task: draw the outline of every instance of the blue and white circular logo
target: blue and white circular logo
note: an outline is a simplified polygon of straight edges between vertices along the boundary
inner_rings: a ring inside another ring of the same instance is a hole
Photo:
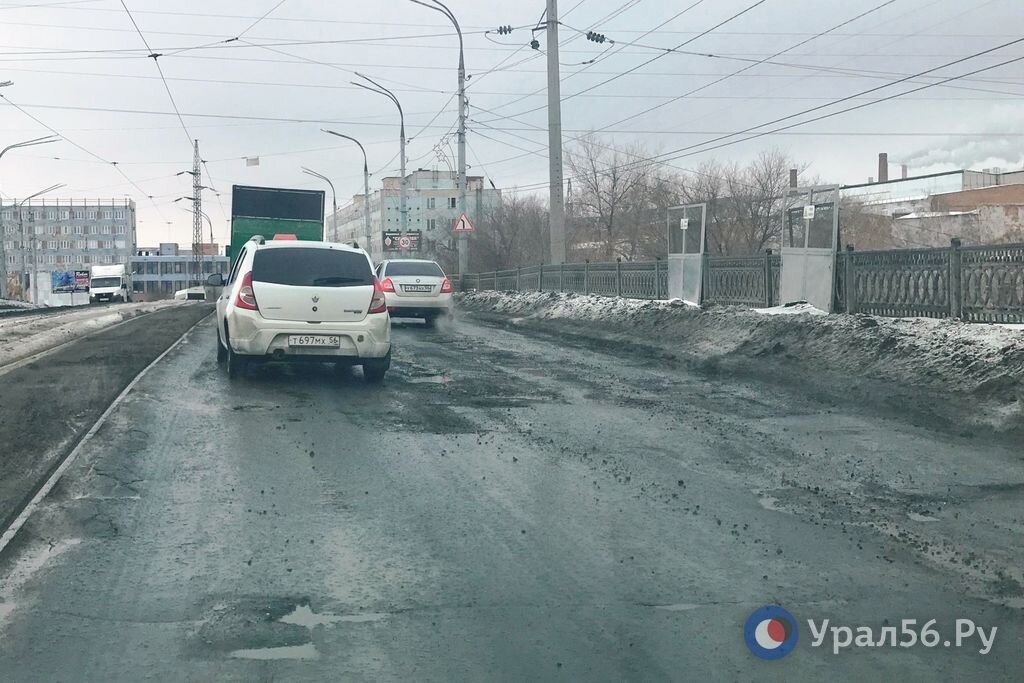
[[[766,660],[777,660],[789,654],[796,646],[798,639],[798,627],[796,619],[784,608],[774,605],[770,605],[755,610],[747,620],[744,629],[744,635],[747,646],[754,655]]]

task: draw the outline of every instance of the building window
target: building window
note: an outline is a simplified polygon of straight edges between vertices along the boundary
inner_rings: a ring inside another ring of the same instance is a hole
[[[124,210],[115,210],[113,214],[114,218],[117,219],[124,219]]]
[[[432,231],[436,230],[436,219],[427,219],[427,229],[428,231]]]
[[[436,198],[434,197],[428,197],[427,202],[427,208],[430,209],[435,209],[436,207]]]
[[[448,200],[448,207],[449,209],[453,209],[457,208],[457,198],[455,197],[449,197]]]

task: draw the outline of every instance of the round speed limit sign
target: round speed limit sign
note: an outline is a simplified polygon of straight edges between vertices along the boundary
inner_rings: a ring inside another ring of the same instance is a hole
[[[402,249],[409,249],[411,246],[411,238],[403,236],[399,240],[399,247]]]

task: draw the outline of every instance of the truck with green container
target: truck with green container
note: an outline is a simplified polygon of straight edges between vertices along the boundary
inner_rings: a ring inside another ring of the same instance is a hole
[[[324,191],[233,185],[232,192],[231,238],[226,254],[233,260],[242,245],[257,234],[271,240],[278,235],[286,235],[297,240],[324,241],[324,219],[325,195]]]

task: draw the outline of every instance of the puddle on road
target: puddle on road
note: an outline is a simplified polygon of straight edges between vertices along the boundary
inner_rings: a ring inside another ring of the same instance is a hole
[[[279,620],[283,623],[302,626],[312,629],[318,626],[325,626],[337,623],[360,623],[380,621],[390,616],[385,613],[369,613],[349,615],[317,614],[307,605],[297,605],[293,611]]]
[[[444,375],[433,375],[435,376],[430,376],[410,378],[407,382],[415,384],[448,384],[453,380],[449,377]]]
[[[764,496],[758,499],[760,506],[767,510],[783,512],[787,512],[788,511],[778,505],[779,501],[777,498],[770,496]]]
[[[234,658],[258,660],[310,660],[319,658],[319,653],[312,642],[301,645],[252,649],[245,649],[235,650],[229,653],[230,657]]]
[[[935,517],[910,512],[907,516],[913,521],[925,523],[926,522],[939,522],[940,520]]]
[[[0,603],[0,630],[2,630],[5,625],[6,621],[9,616],[17,607],[17,603]]]
[[[700,608],[702,605],[687,603],[677,603],[679,604],[659,605],[655,605],[654,608],[660,610],[673,612],[682,611],[688,611]]]

